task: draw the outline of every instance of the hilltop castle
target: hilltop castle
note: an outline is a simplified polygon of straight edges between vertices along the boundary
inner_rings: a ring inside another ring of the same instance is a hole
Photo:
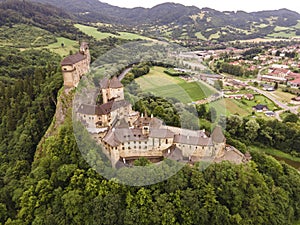
[[[196,162],[201,160],[216,161],[228,160],[237,163],[241,163],[245,161],[245,156],[237,150],[232,147],[226,147],[226,141],[221,128],[217,126],[209,137],[203,129],[197,131],[164,125],[160,119],[133,111],[131,104],[124,99],[124,87],[117,77],[110,79],[101,79],[100,86],[99,100],[96,105],[84,104],[79,105],[76,109],[77,118],[84,124],[89,132],[100,145],[104,146],[103,151],[110,160],[114,167],[129,163],[142,156],[155,162],[159,161],[166,157],[174,160]],[[84,42],[80,45],[80,50],[76,54],[68,56],[62,60],[61,64],[65,88],[70,88],[77,87],[81,77],[89,71],[90,59],[88,44]]]
[[[121,162],[126,163],[141,157],[145,157],[154,161],[159,161],[166,157],[178,160],[195,161],[206,159],[220,158],[224,155],[226,140],[220,127],[216,127],[209,137],[203,129],[197,131],[168,126],[164,125],[161,120],[152,116],[142,115],[132,110],[131,104],[124,99],[124,88],[120,81],[115,77],[111,79],[105,79],[100,82],[100,95],[102,99],[101,104],[95,105],[81,104],[77,110],[77,118],[83,122],[95,139],[105,147],[103,151],[110,159],[114,166]]]
[[[63,77],[64,79],[64,86],[67,88],[77,87],[78,84],[82,76],[88,72],[89,72],[91,59],[90,58],[90,54],[88,45],[86,42],[82,42],[80,48],[79,52],[75,53],[77,54],[70,55],[64,58],[61,63]]]

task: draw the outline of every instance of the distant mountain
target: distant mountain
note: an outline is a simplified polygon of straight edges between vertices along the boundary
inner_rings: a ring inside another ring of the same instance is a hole
[[[29,21],[41,24],[47,27],[47,19],[55,20],[56,16],[71,19],[80,23],[99,22],[134,27],[144,35],[151,36],[160,36],[172,39],[182,39],[230,41],[266,37],[282,37],[286,38],[300,33],[299,26],[296,26],[300,20],[300,15],[296,12],[286,9],[274,10],[248,13],[243,11],[229,11],[222,12],[208,8],[204,8],[200,9],[196,7],[172,3],[164,3],[151,8],[144,8],[140,7],[131,9],[114,6],[95,0],[30,0],[36,2],[31,13],[25,15],[24,12],[21,16],[27,18]],[[12,8],[13,3],[19,6],[29,4],[31,4],[27,2],[6,1],[2,4],[8,4]],[[5,19],[10,12],[5,12],[3,15],[0,11],[0,18]],[[14,21],[13,15],[8,15],[10,20]],[[63,23],[54,23],[61,27]],[[46,17],[40,15],[45,13]],[[43,20],[36,19],[41,17]],[[31,20],[31,15],[33,15],[33,19]],[[54,12],[51,14],[49,10]]]
[[[248,22],[258,22],[261,20],[272,17],[279,17],[278,23],[282,23],[291,25],[295,25],[300,18],[300,14],[286,9],[267,11],[248,13],[242,11],[232,12],[222,12],[207,8],[200,9],[193,6],[185,6],[180,4],[170,3],[164,3],[149,9],[140,7],[131,9],[114,6],[95,0],[87,0],[83,1],[79,0],[31,0],[38,2],[53,5],[74,14],[83,20],[91,21],[116,22],[131,25],[144,24],[159,25],[177,22],[178,23],[190,23],[194,22],[192,18],[194,16],[200,15],[200,22],[208,17],[214,18],[214,20],[207,23],[214,25],[222,26],[225,24],[235,23],[243,25]]]

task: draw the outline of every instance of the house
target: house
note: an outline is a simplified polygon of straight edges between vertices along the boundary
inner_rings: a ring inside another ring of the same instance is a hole
[[[275,90],[274,86],[271,86],[267,84],[264,84],[263,86],[263,90],[268,91],[275,91]]]
[[[293,88],[299,88],[300,86],[300,78],[297,79],[288,81],[287,84],[291,86]]]
[[[300,96],[297,97],[291,99],[294,101],[299,102],[300,102]]]
[[[244,97],[245,99],[250,101],[254,99],[254,95],[252,94],[245,94]]]
[[[274,117],[275,116],[275,112],[271,111],[267,111],[266,110],[265,115],[269,117]]]
[[[259,104],[255,106],[254,105],[253,110],[255,110],[257,112],[261,112],[269,110],[267,106],[265,105]]]
[[[87,43],[82,41],[79,52],[75,53],[77,54],[70,55],[64,58],[61,62],[61,67],[64,81],[64,85],[66,88],[70,88],[77,87],[80,80],[82,76],[88,72],[89,72],[90,68],[90,60],[91,62],[89,48]]]

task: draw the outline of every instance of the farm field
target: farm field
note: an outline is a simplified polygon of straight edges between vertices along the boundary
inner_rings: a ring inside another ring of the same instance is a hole
[[[104,39],[110,37],[114,37],[122,39],[132,40],[139,39],[146,39],[150,40],[150,38],[142,36],[137,34],[126,32],[117,32],[121,35],[115,35],[110,33],[100,32],[97,29],[97,28],[89,26],[79,24],[75,24],[75,27],[79,29],[88,35],[92,36],[96,39],[99,40]]]
[[[182,79],[178,77],[173,77],[168,75],[164,73],[165,68],[161,67],[152,67],[149,74],[143,76],[136,79],[136,81],[144,92],[149,92],[162,97],[173,97],[184,103],[189,103],[206,98],[215,92],[206,85],[199,82],[187,82]]]

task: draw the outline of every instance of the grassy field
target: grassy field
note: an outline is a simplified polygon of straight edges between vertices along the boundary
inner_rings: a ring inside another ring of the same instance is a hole
[[[285,102],[283,103],[288,103],[290,102],[292,98],[296,97],[296,95],[291,94],[287,92],[284,92],[280,89],[277,90],[273,92],[273,93],[276,98],[280,101]]]
[[[165,68],[159,67],[154,67],[150,69],[150,73],[144,76],[138,78],[136,81],[144,92],[149,92],[162,97],[173,97],[184,103],[189,103],[206,98],[214,92],[205,85],[197,82],[187,82],[178,77],[173,77],[168,75],[164,73]]]
[[[203,36],[201,32],[197,32],[196,34],[195,32],[195,35],[198,39],[203,40],[207,40],[207,38]]]
[[[125,32],[117,32],[121,35],[115,35],[110,33],[106,33],[97,31],[97,28],[89,26],[79,24],[75,24],[75,28],[76,27],[88,35],[92,36],[96,39],[99,40],[104,39],[110,37],[114,37],[122,39],[132,40],[139,39],[151,39],[137,34]]]
[[[220,37],[220,33],[218,32],[214,34],[212,34],[210,35],[209,40],[216,39],[218,39]]]
[[[263,104],[267,105],[270,110],[274,110],[277,108],[272,101],[271,101],[265,97],[260,95],[256,95],[254,100],[251,101],[243,99],[244,100],[238,100],[227,98],[209,104],[214,107],[219,111],[224,113],[223,114],[228,116],[229,115],[236,114],[243,117],[252,116],[253,111],[252,107],[258,104]],[[255,116],[257,117],[261,117],[266,118],[265,114],[263,113],[256,113]]]
[[[57,42],[49,45],[45,47],[56,53],[62,56],[63,57],[69,55],[71,50],[74,53],[78,51],[79,47],[79,45],[77,41],[74,41],[66,38],[61,37],[57,38]],[[62,42],[64,45],[64,47],[61,46]]]

